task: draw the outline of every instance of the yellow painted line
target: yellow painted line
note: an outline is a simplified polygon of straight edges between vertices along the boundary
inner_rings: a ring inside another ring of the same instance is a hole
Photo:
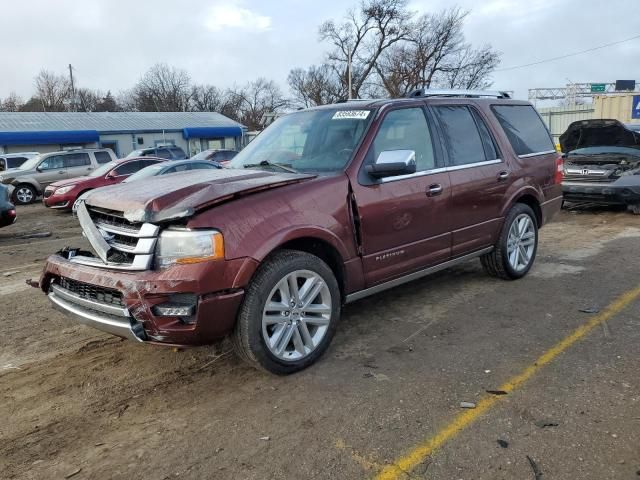
[[[467,410],[459,414],[448,424],[433,436],[420,443],[407,453],[382,470],[374,479],[379,480],[393,480],[401,478],[421,463],[436,450],[476,420],[502,399],[498,396],[482,397],[475,409]],[[601,324],[616,315],[640,296],[640,286],[621,295],[601,312],[579,327],[544,353],[532,364],[498,388],[509,393],[515,391],[546,365]]]

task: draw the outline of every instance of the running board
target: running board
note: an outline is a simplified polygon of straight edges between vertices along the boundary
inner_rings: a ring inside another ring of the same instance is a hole
[[[421,278],[448,268],[459,264],[471,259],[479,257],[492,251],[495,247],[489,247],[463,256],[410,274],[374,286],[348,295],[346,296],[345,303],[350,303],[380,292]]]

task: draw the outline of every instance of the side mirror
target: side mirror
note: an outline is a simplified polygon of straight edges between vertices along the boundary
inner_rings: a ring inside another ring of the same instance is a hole
[[[112,180],[117,176],[114,170],[112,170],[106,174],[105,178],[109,180]]]
[[[403,175],[415,173],[416,171],[415,150],[388,150],[380,153],[375,163],[365,167],[365,171],[371,176],[375,178],[380,178]]]
[[[42,167],[38,166],[37,166],[35,170],[39,172],[42,172],[43,171]]]

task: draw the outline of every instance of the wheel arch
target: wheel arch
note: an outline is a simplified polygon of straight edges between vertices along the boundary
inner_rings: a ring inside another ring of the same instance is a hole
[[[527,187],[517,192],[511,197],[510,201],[506,203],[506,207],[502,213],[504,217],[510,209],[517,203],[522,203],[529,206],[534,212],[538,228],[542,227],[543,221],[543,214],[541,206],[542,200],[541,194],[537,190],[532,187]]]

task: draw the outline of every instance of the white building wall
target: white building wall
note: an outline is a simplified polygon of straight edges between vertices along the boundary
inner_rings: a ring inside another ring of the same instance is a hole
[[[560,135],[565,132],[568,127],[573,121],[584,120],[595,118],[595,108],[593,104],[577,105],[562,107],[539,108],[537,109],[543,120],[549,129],[556,144],[558,143]]]

